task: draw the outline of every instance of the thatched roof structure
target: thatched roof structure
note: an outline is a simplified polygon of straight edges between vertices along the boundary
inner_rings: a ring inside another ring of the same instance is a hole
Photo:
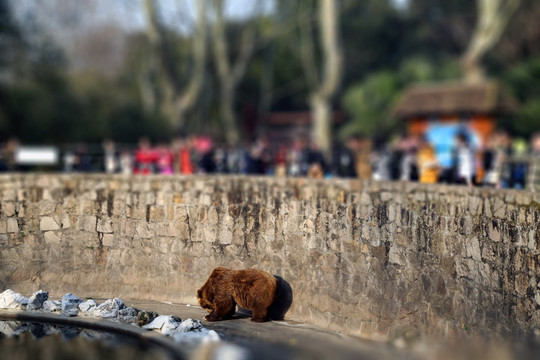
[[[265,125],[278,126],[290,126],[307,125],[311,125],[312,123],[311,113],[308,111],[295,111],[291,112],[272,112],[268,114],[265,120]],[[343,122],[344,118],[343,113],[338,111],[334,111],[332,115],[333,116],[332,120],[334,124],[339,124]]]
[[[397,104],[394,109],[394,115],[400,118],[431,117],[429,116],[444,115],[479,114],[488,115],[512,112],[517,106],[515,100],[506,92],[502,88],[497,82],[491,81],[477,84],[470,84],[458,82],[452,83],[429,84],[415,85],[408,88],[403,92]]]

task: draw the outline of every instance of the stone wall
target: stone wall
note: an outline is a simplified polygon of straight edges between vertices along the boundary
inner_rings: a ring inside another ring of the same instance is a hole
[[[240,177],[130,177],[95,175],[34,175],[0,175],[1,206],[0,219],[0,290],[11,288],[27,295],[41,288],[57,296],[69,291],[81,296],[139,298],[196,304],[195,293],[215,265],[236,268],[257,267],[282,277],[289,282],[294,293],[294,301],[286,317],[338,330],[348,334],[376,338],[423,335],[459,335],[465,332],[492,334],[522,333],[540,327],[540,195],[523,192],[422,185],[410,183],[367,183],[345,180],[319,181],[314,180]]]

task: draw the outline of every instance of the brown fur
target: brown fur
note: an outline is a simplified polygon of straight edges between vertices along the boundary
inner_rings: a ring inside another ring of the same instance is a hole
[[[222,267],[217,267],[213,271],[203,286],[197,292],[197,298],[202,308],[206,309],[210,313],[204,318],[209,321],[215,321],[229,319],[233,316],[235,312],[236,304],[244,308],[252,311],[253,316],[251,321],[258,322],[262,322],[267,321],[268,309],[275,300],[277,295],[277,279],[267,272],[255,269],[237,270],[233,270]]]

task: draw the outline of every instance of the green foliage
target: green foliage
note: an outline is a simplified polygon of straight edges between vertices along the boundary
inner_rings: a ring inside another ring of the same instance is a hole
[[[20,31],[11,13],[8,0],[0,0],[0,40],[8,39],[0,52],[0,140],[16,135],[23,142],[99,142],[106,136],[122,142],[135,142],[143,133],[156,140],[165,139],[171,135],[171,127],[159,113],[166,92],[164,75],[158,58],[145,33],[130,33],[126,42],[125,63],[120,72],[109,78],[95,73],[76,73],[67,71],[68,60],[46,34],[39,31]],[[369,136],[387,136],[401,126],[391,114],[392,107],[403,88],[413,83],[455,80],[461,78],[459,60],[467,45],[476,22],[476,2],[467,0],[409,0],[407,9],[396,9],[392,0],[342,0],[341,5],[340,30],[345,57],[342,91],[336,98],[336,104],[346,112],[351,121],[340,130],[340,135],[361,134]],[[244,26],[255,24],[259,42],[247,73],[238,89],[236,109],[240,115],[246,107],[256,108],[263,95],[271,94],[271,111],[308,110],[310,90],[306,82],[298,44],[298,10],[315,7],[315,0],[276,0],[275,13],[256,19],[228,19],[227,30],[232,59],[237,59],[240,46],[239,35]],[[536,24],[540,9],[540,1],[522,0],[522,6],[511,21],[500,43],[485,59],[491,77],[504,83],[521,105],[515,115],[503,120],[502,125],[518,135],[529,135],[540,128],[540,27]],[[216,92],[215,65],[210,55],[202,98],[196,109],[191,112],[185,130],[207,132],[220,136],[223,132],[218,110],[219,102]],[[165,41],[178,74],[178,81],[183,87],[189,79],[192,49],[189,34],[181,34],[168,28]],[[143,79],[154,98],[143,105],[141,99]],[[318,38],[317,17],[312,15],[314,39]],[[270,79],[271,88],[262,86],[262,79]],[[315,58],[317,63],[320,50],[316,41]],[[35,34],[31,42],[22,35]]]
[[[387,137],[401,126],[392,114],[392,108],[400,93],[406,86],[416,83],[456,79],[459,75],[459,67],[456,61],[447,60],[442,62],[438,65],[421,56],[414,56],[405,60],[397,71],[383,70],[370,75],[363,81],[353,85],[346,90],[342,100],[342,106],[349,116],[351,122],[341,129],[340,136],[345,137],[351,135],[378,136]]]
[[[121,88],[108,80],[102,80],[93,86],[77,80],[68,81],[58,73],[40,77],[40,82],[30,82],[5,89],[0,105],[5,116],[0,125],[4,138],[16,136],[24,143],[65,143],[81,141],[90,142],[101,142],[104,137],[110,137],[122,142],[136,142],[139,137],[145,135],[157,140],[168,137],[170,129],[163,119],[155,115],[145,113],[134,98],[122,98]]]
[[[509,117],[504,119],[501,124],[502,126],[516,135],[528,138],[534,133],[540,131],[540,89],[538,85],[540,82],[540,58],[533,58],[514,67],[507,71],[503,76],[503,80],[520,104],[516,113]]]
[[[407,51],[407,39],[403,36],[407,26],[406,21],[394,8],[390,0],[345,0],[342,5],[341,30],[345,60],[345,70],[344,83],[346,87],[373,72],[397,67],[403,58],[403,54]]]
[[[343,107],[351,117],[351,122],[341,129],[340,135],[344,137],[355,134],[356,135],[372,136],[386,132],[393,128],[396,124],[391,117],[388,111],[396,97],[399,87],[398,79],[395,74],[387,71],[382,71],[369,76],[362,83],[352,86],[345,94],[343,98]]]

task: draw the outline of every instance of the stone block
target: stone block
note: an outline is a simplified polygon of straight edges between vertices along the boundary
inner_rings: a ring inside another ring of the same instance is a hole
[[[530,205],[533,199],[533,197],[530,193],[526,193],[522,191],[521,191],[516,194],[516,200],[517,204],[522,205]]]
[[[153,229],[151,225],[152,224],[144,223],[140,223],[135,227],[135,232],[137,236],[144,239],[148,239],[153,237]]]
[[[168,204],[166,208],[166,220],[170,221],[174,220],[174,214],[175,216],[174,208],[175,207],[170,204]]]
[[[94,216],[81,216],[79,219],[78,229],[83,231],[90,232],[96,232],[97,220],[98,219]]]
[[[7,233],[7,222],[4,220],[0,220],[0,234],[4,234]]]
[[[81,303],[78,307],[80,312],[85,316],[93,316],[93,312],[98,305],[95,300],[91,299]]]
[[[507,211],[505,202],[498,198],[494,198],[496,199],[492,202],[493,206],[493,214],[495,217],[503,219],[506,218]]]
[[[536,248],[536,230],[529,230],[528,245],[529,250],[535,250]]]
[[[53,231],[58,230],[61,228],[53,217],[42,217],[40,221],[40,230],[43,231]]]
[[[161,223],[156,224],[156,235],[159,236],[172,237],[177,236],[177,232],[176,228],[172,222],[165,222]]]
[[[7,201],[16,201],[17,199],[17,194],[15,190],[6,190],[2,191],[2,200]]]
[[[56,301],[48,300],[43,303],[42,308],[44,312],[58,313],[61,312],[61,303],[60,301]]]
[[[135,234],[136,221],[132,220],[122,220],[122,227],[121,234],[129,237],[133,237]]]
[[[480,210],[481,212],[482,203],[482,199],[476,196],[471,196],[469,199],[469,209],[470,213],[474,215],[479,214]]]
[[[40,290],[38,291],[33,293],[33,294],[29,299],[27,307],[27,310],[37,310],[41,309],[44,302],[48,300],[48,297],[49,293],[45,291]]]
[[[174,204],[183,204],[184,202],[182,194],[181,194],[178,193],[173,195],[173,200]]]
[[[17,233],[19,232],[19,228],[17,219],[13,218],[8,218],[7,221],[7,232],[10,233]]]
[[[162,191],[158,191],[156,194],[156,205],[161,206],[167,205],[166,204],[167,196],[165,195],[167,194]]]
[[[389,263],[390,263],[402,266],[406,265],[406,257],[402,255],[402,250],[397,246],[391,246],[389,250],[388,255],[388,259]]]
[[[91,215],[95,214],[95,202],[90,200],[86,200],[81,202],[81,214],[84,215]]]
[[[49,215],[54,214],[54,213],[56,209],[56,202],[55,202],[51,200],[44,200],[40,202],[38,207],[39,211],[39,215],[43,216],[44,215]]]
[[[171,245],[173,241],[171,238],[160,238],[162,237],[158,238],[156,242],[156,246],[157,250],[163,254],[167,254],[170,253],[171,249]]]
[[[227,245],[232,244],[233,234],[230,230],[226,229],[224,229],[218,232],[217,239],[220,244],[222,244]]]
[[[67,316],[77,316],[78,312],[78,305],[84,301],[71,293],[66,293],[62,298],[62,315]]]
[[[0,309],[8,309],[25,310],[27,306],[29,299],[26,297],[18,293],[16,293],[10,289],[8,289],[1,293],[0,294]]]
[[[12,202],[2,202],[2,212],[4,216],[11,217],[15,215],[15,204]]]
[[[109,246],[109,247],[114,245],[114,235],[112,234],[103,234],[102,242],[103,246]]]
[[[150,209],[150,215],[149,217],[150,221],[154,222],[157,221],[161,221],[165,220],[165,211],[163,207],[155,206],[151,206]]]
[[[45,243],[48,244],[59,244],[61,241],[60,237],[53,231],[45,231],[44,234]]]
[[[186,239],[190,238],[191,234],[190,233],[190,228],[187,222],[178,222],[175,224],[176,230],[176,235],[182,239]]]
[[[488,229],[488,235],[489,239],[495,242],[500,242],[501,240],[501,236],[500,223],[496,222],[493,220],[489,222]]]
[[[528,286],[529,284],[527,275],[523,273],[519,274],[517,274],[515,278],[515,288],[518,294],[522,296],[526,295]]]
[[[152,205],[156,204],[156,196],[153,194],[155,193],[146,193],[144,197],[144,204],[147,205]]]
[[[39,176],[36,182],[36,186],[39,187],[46,188],[50,186],[51,182],[51,180],[49,176],[43,175],[41,176]]]
[[[97,226],[96,228],[98,232],[105,233],[112,233],[113,231],[113,226],[112,219],[108,217],[103,217],[97,220]]]
[[[188,210],[186,206],[175,206],[175,211],[174,220],[177,221],[187,221],[188,215]]]
[[[24,203],[19,203],[16,205],[16,209],[17,217],[20,219],[22,219],[26,217],[27,215],[26,207]]]
[[[216,208],[213,207],[208,210],[208,222],[210,225],[214,225],[218,223],[219,219],[218,213],[216,209]]]
[[[467,239],[466,240],[466,250],[467,256],[473,258],[473,260],[477,261],[481,261],[482,259],[480,247],[479,243],[478,238],[474,237],[473,238]]]
[[[66,215],[62,217],[61,224],[62,229],[67,229],[71,228],[71,222],[69,216]]]

